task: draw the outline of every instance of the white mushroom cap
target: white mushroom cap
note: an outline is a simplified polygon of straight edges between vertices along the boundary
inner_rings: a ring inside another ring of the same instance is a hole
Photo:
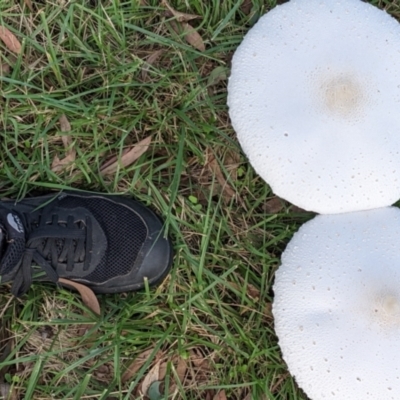
[[[320,215],[302,226],[290,242],[282,256],[282,264],[275,275],[273,310],[276,331],[284,359],[299,385],[312,400],[324,399],[357,400],[400,399],[400,209],[392,207],[334,215]]]
[[[359,0],[292,0],[265,14],[248,33],[234,55],[228,89],[229,114],[241,145],[258,174],[269,183],[276,194],[302,208],[322,213],[337,213],[370,209],[391,205],[400,198],[400,24],[384,11]]]

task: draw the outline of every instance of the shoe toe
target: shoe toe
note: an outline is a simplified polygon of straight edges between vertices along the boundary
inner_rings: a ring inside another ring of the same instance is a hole
[[[172,260],[172,247],[169,239],[164,237],[163,232],[160,230],[151,233],[148,238],[141,252],[141,260],[139,268],[137,271],[137,280],[143,284],[145,278],[148,280],[149,285],[157,285],[165,278],[170,268]]]

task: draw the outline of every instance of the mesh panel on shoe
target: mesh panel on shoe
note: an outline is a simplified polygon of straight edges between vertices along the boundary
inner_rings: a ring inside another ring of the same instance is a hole
[[[132,268],[142,246],[147,236],[147,227],[139,217],[132,210],[127,207],[105,199],[93,197],[76,197],[69,195],[59,201],[59,206],[67,208],[84,207],[88,208],[104,230],[108,243],[107,251],[99,264],[94,271],[84,278],[97,283],[103,282],[113,277],[127,274]]]
[[[8,245],[6,250],[1,260],[1,274],[7,275],[7,274],[11,273],[14,268],[18,265],[21,259],[25,249],[25,242],[24,238],[13,239],[13,242]]]

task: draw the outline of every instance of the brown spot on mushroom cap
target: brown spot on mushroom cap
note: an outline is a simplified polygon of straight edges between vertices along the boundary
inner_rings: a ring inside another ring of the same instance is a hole
[[[328,113],[336,114],[340,117],[345,118],[351,118],[362,111],[365,100],[365,94],[362,85],[358,82],[357,77],[338,74],[331,77],[320,77],[321,81],[317,92],[318,101]]]

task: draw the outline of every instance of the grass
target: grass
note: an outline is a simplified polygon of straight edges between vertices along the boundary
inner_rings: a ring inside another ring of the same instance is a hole
[[[149,379],[161,382],[160,390],[153,384],[150,400],[156,399],[160,391],[175,399],[237,399],[287,399],[306,400],[306,396],[299,390],[281,358],[274,331],[271,310],[273,276],[284,248],[297,228],[312,216],[285,204],[277,204],[270,189],[254,172],[241,152],[229,122],[226,104],[226,86],[231,56],[245,33],[263,13],[276,5],[274,0],[222,0],[170,2],[175,9],[200,16],[189,23],[198,30],[206,49],[202,52],[186,40],[164,5],[157,0],[35,1],[33,11],[26,5],[30,2],[5,0],[0,3],[0,22],[14,33],[23,45],[23,52],[17,56],[0,44],[2,66],[0,108],[0,192],[3,197],[19,198],[53,190],[72,188],[131,195],[157,210],[164,219],[175,248],[174,266],[170,275],[160,287],[133,294],[99,296],[103,314],[96,318],[85,307],[75,292],[35,284],[23,299],[13,300],[6,285],[0,291],[2,326],[0,332],[3,355],[0,359],[0,393],[7,392],[16,399],[140,399]],[[103,163],[148,136],[152,137],[151,147],[134,163],[106,177],[99,172]],[[59,120],[64,114],[72,127],[68,135],[76,154],[75,162],[58,172],[51,169],[54,157],[66,157]],[[377,5],[395,13],[399,11],[396,2],[376,1]]]

